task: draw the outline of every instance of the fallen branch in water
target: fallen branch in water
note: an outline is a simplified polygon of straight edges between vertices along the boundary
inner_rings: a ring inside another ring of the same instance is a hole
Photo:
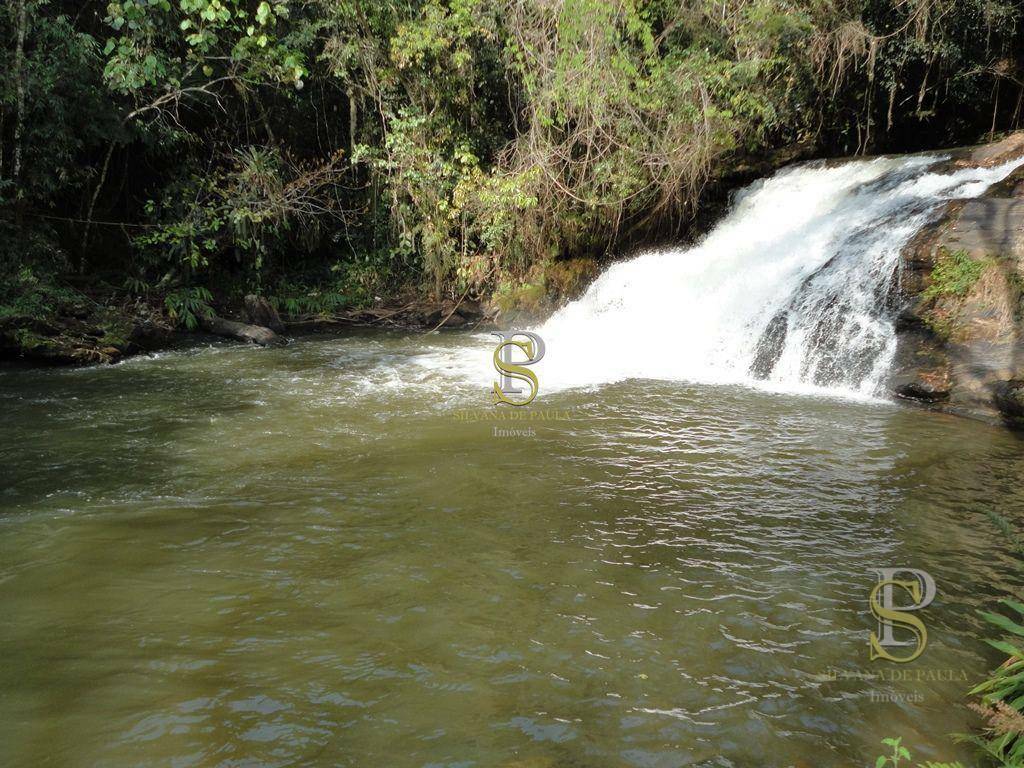
[[[211,314],[200,319],[202,329],[213,334],[265,346],[283,343],[283,339],[270,329],[262,326],[252,325],[235,321],[227,320]]]

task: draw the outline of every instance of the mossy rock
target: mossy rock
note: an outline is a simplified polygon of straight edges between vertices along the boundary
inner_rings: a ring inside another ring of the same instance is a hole
[[[990,264],[989,260],[976,260],[965,250],[950,251],[941,247],[931,274],[931,283],[923,294],[925,298],[954,297],[964,297],[972,289]]]
[[[549,263],[544,270],[549,293],[555,300],[562,301],[575,299],[585,290],[600,271],[598,263],[594,259],[576,258]]]
[[[600,272],[600,267],[594,259],[577,258],[573,259],[546,261],[534,267],[526,278],[519,282],[503,282],[492,296],[492,303],[505,315],[513,314],[538,317],[548,314],[563,302],[577,298]]]

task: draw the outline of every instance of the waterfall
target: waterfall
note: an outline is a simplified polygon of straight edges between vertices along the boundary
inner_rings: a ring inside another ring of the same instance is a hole
[[[991,168],[935,169],[943,156],[911,156],[829,163],[818,162],[786,168],[737,193],[729,214],[696,245],[644,253],[609,267],[582,297],[559,310],[538,331],[548,346],[541,373],[544,388],[596,385],[632,377],[710,383],[738,383],[793,392],[819,391],[867,398],[879,393],[896,348],[895,320],[899,254],[906,242],[935,214],[944,200],[978,196],[1024,160]]]

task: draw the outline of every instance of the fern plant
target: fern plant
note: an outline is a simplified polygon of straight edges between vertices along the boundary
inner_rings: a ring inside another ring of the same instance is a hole
[[[200,318],[208,317],[213,314],[210,305],[212,296],[209,290],[203,287],[182,288],[170,293],[165,297],[165,302],[170,318],[180,325],[184,325],[189,330],[193,330],[198,326]]]
[[[328,316],[343,309],[350,304],[350,300],[342,291],[339,283],[311,287],[287,283],[280,286],[279,295],[271,296],[271,302],[278,311],[289,317],[298,317],[303,315]]]
[[[959,735],[958,740],[975,744],[1003,768],[1024,768],[1024,663],[1024,651],[1020,650],[1024,642],[1024,604],[1006,597],[1000,603],[1010,610],[1012,618],[1001,613],[981,612],[982,617],[1008,639],[986,639],[988,644],[1008,657],[1006,661],[993,671],[986,680],[972,689],[970,693],[980,698],[968,705],[984,718],[985,726],[983,734]],[[1017,554],[1024,557],[1024,549],[1013,525],[997,512],[989,511],[988,516]]]
[[[148,283],[142,279],[131,275],[125,278],[124,289],[128,294],[140,297],[148,297],[149,293],[151,289]]]

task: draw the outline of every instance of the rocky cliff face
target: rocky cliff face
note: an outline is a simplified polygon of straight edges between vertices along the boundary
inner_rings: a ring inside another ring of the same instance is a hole
[[[940,410],[1024,429],[1024,165],[979,198],[949,202],[937,218],[908,244],[902,255],[900,279],[901,310],[897,326],[899,344],[891,382],[896,395]],[[953,153],[949,167],[997,165],[1024,156],[1024,133],[1016,133],[999,142]]]

